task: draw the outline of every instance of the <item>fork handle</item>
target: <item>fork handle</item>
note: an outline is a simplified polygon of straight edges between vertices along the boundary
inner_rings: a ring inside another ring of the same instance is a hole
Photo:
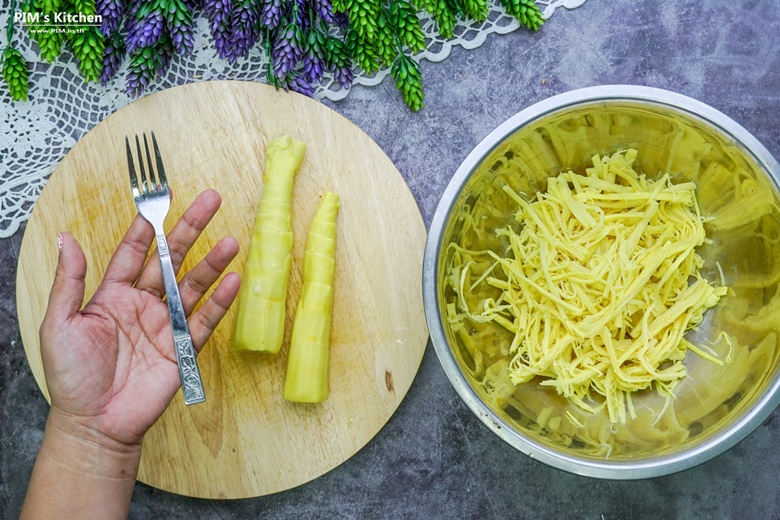
[[[205,394],[193,344],[189,330],[166,238],[164,234],[157,234],[158,255],[160,259],[167,302],[172,327],[175,350],[184,399],[186,405],[196,404],[205,401]]]

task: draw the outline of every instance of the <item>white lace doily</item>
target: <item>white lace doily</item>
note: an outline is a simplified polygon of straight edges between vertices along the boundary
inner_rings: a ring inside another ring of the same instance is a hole
[[[42,63],[28,36],[17,31],[14,43],[31,66],[29,100],[25,102],[12,102],[5,86],[0,89],[0,238],[10,237],[27,218],[47,179],[61,159],[84,134],[106,117],[135,99],[124,93],[127,59],[114,80],[105,85],[84,82],[78,71],[75,60],[67,51],[52,64]],[[168,72],[148,92],[154,92],[176,85],[207,80],[230,79],[264,82],[267,59],[259,45],[255,46],[248,57],[231,64],[217,57],[205,18],[200,16],[196,27],[194,51],[188,56],[174,59]],[[448,57],[453,46],[474,49],[483,44],[487,36],[493,33],[506,34],[518,29],[521,25],[494,2],[486,22],[456,25],[453,38],[445,41],[438,36],[434,23],[427,14],[421,20],[429,48],[416,56],[434,62],[441,61]],[[545,18],[551,17],[557,8],[573,9],[584,4],[586,0],[537,0]],[[344,98],[348,93],[326,75],[316,93],[316,97],[336,100]],[[370,76],[356,74],[353,84],[377,85],[388,75],[389,69]],[[0,15],[0,28],[6,27],[11,12],[4,10]],[[0,49],[7,44],[3,39]]]

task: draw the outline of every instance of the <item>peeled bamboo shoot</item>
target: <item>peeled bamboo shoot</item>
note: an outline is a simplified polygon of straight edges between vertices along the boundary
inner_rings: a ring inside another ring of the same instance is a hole
[[[326,400],[329,392],[328,381],[330,332],[333,301],[333,286],[335,274],[336,221],[340,205],[339,195],[328,192],[322,198],[310,227],[307,238],[304,259],[302,291],[294,319],[284,390],[285,399],[296,402],[317,403]]]
[[[270,142],[267,148],[263,186],[247,261],[238,298],[238,312],[232,343],[232,350],[278,353],[284,338],[286,300],[293,239],[291,223],[291,202],[294,176],[303,159],[307,145],[286,135]]]

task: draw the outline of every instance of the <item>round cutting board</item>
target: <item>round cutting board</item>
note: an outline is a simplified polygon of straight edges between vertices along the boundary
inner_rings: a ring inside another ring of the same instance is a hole
[[[286,133],[307,143],[305,158],[295,180],[293,198],[294,249],[287,304],[287,338],[279,355],[232,353],[228,346],[237,306],[229,311],[198,358],[207,395],[206,403],[185,407],[180,391],[145,438],[138,480],[173,493],[206,498],[238,498],[259,496],[285,490],[316,478],[342,463],[369,442],[396,410],[418,370],[428,338],[421,293],[422,259],[426,232],[417,204],[393,163],[367,135],[343,117],[314,100],[256,83],[227,81],[190,84],[144,97],[107,118],[81,139],[52,174],[32,212],[22,242],[17,281],[17,302],[23,343],[32,372],[47,399],[38,335],[56,265],[58,232],[67,230],[82,244],[88,263],[86,299],[94,293],[113,251],[136,213],[129,185],[124,136],[153,130],[158,140],[174,196],[166,224],[167,230],[201,190],[212,188],[221,193],[224,204],[188,256],[183,269],[192,268],[223,235],[234,235],[242,249],[228,269],[242,273],[261,190],[265,150],[269,141]],[[282,397],[291,319],[298,301],[305,236],[322,192],[333,191],[341,196],[342,207],[338,218],[336,276],[331,342],[330,397],[319,405],[289,404]]]

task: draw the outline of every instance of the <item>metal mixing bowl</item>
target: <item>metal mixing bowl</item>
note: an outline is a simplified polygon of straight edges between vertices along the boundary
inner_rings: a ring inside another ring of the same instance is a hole
[[[753,136],[728,117],[701,102],[664,90],[633,86],[603,86],[573,91],[547,99],[520,112],[493,131],[471,152],[452,178],[433,217],[425,252],[423,278],[425,311],[434,347],[447,376],[468,407],[497,435],[522,452],[559,469],[593,477],[619,479],[656,477],[683,470],[711,459],[739,442],[771,414],[780,401],[777,326],[780,322],[780,206],[778,202],[779,164]],[[461,239],[463,217],[496,220],[496,209],[506,208],[507,223],[513,212],[501,188],[506,184],[530,198],[543,189],[547,178],[569,168],[582,173],[594,154],[608,154],[631,147],[640,151],[634,168],[651,176],[668,171],[676,181],[695,181],[702,215],[717,217],[706,226],[711,243],[698,249],[705,262],[704,277],[719,284],[719,264],[731,293],[705,314],[705,320],[685,337],[694,343],[716,344],[725,358],[723,332],[733,343],[732,360],[721,367],[689,352],[685,360],[689,375],[675,388],[675,398],[667,401],[651,390],[636,396],[637,418],[622,424],[608,423],[605,412],[588,418],[583,428],[565,419],[572,404],[552,390],[533,381],[519,385],[508,398],[496,399],[494,389],[483,385],[486,361],[477,359],[446,322],[446,304],[453,296],[445,283],[450,243]]]

